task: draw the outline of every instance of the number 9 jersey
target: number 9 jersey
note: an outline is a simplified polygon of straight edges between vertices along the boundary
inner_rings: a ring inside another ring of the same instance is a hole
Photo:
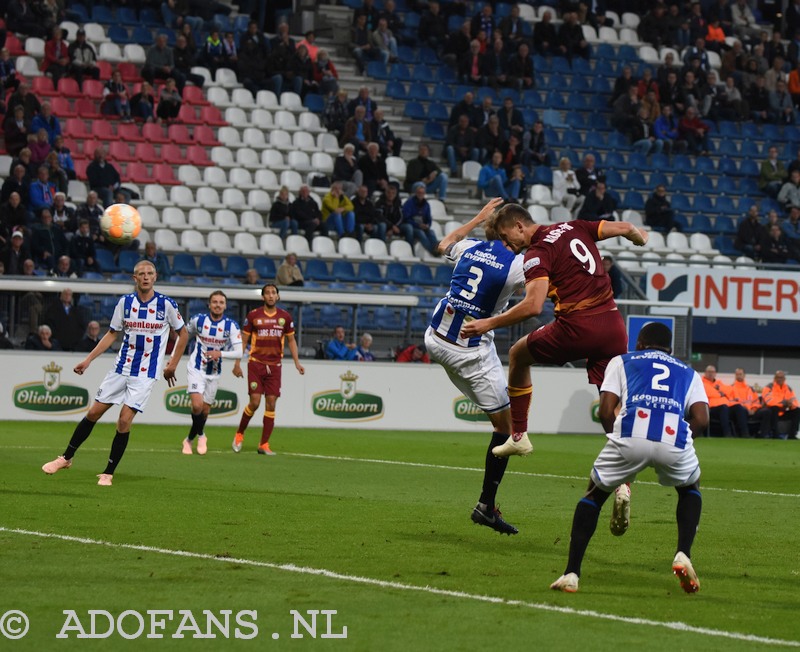
[[[468,239],[455,243],[445,251],[445,258],[455,264],[448,293],[434,309],[430,325],[443,339],[463,347],[474,347],[492,344],[494,337],[493,330],[481,336],[466,339],[459,336],[465,321],[490,317],[503,311],[513,293],[524,286],[522,255],[518,256],[509,250],[499,240],[485,241]]]

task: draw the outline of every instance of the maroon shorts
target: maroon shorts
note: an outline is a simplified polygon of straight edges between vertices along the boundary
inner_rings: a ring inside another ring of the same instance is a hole
[[[282,365],[268,365],[252,360],[248,362],[248,393],[280,397]]]
[[[589,315],[569,315],[559,318],[528,335],[527,340],[528,349],[535,362],[546,364],[561,365],[585,358],[589,382],[599,387],[602,383],[606,366],[611,358],[627,352],[627,334],[622,316],[617,309],[601,313]]]

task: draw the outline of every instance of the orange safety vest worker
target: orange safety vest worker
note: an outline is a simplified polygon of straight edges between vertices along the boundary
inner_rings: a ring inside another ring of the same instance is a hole
[[[745,381],[735,381],[731,387],[732,403],[744,406],[751,414],[761,406],[760,398],[752,388]]]
[[[703,385],[709,400],[709,408],[712,408],[729,404],[732,393],[732,388],[718,380],[710,380],[704,376],[702,378]]]
[[[778,416],[784,416],[784,401],[788,402],[788,409],[798,409],[798,402],[794,392],[788,384],[779,385],[778,383],[773,382],[766,385],[762,391],[762,399],[765,406],[770,407],[777,406],[782,408]]]

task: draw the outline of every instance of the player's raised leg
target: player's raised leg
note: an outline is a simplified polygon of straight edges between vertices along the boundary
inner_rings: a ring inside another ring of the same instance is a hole
[[[532,386],[530,366],[534,361],[528,348],[527,337],[523,337],[512,346],[509,355],[509,376],[508,391],[511,405],[510,410],[512,433],[502,444],[497,446],[492,449],[493,454],[499,457],[507,457],[511,455],[527,456],[533,449],[527,433],[528,425],[528,417],[532,396]]]
[[[69,442],[63,454],[42,466],[42,471],[49,475],[55,474],[58,470],[70,468],[74,456],[78,449],[90,435],[96,423],[112,405],[95,401],[86,415],[76,426]]]

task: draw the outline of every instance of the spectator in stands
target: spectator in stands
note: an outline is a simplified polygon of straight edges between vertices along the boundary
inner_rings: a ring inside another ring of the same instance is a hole
[[[341,182],[334,182],[329,191],[323,198],[322,203],[322,218],[328,230],[334,230],[340,238],[346,235],[355,235],[355,222],[354,207],[352,202],[343,192]]]
[[[356,359],[359,361],[367,361],[365,362],[375,361],[375,356],[371,351],[373,340],[372,334],[364,332],[360,339],[360,343],[356,351]]]
[[[367,26],[367,16],[364,14],[357,16],[355,25],[351,29],[351,51],[356,61],[359,73],[363,74],[369,61],[381,60],[384,64],[388,63],[389,55],[388,51],[385,52],[378,49],[372,44],[371,33]]]
[[[655,230],[665,234],[675,230],[679,230],[674,220],[674,212],[666,195],[666,188],[663,184],[659,184],[653,193],[648,199],[645,204],[645,224]]]
[[[413,247],[415,239],[420,242],[432,255],[436,250],[438,242],[432,230],[432,218],[430,205],[425,196],[426,188],[424,182],[415,182],[412,188],[412,194],[403,204],[402,208],[404,220],[400,227],[407,242]]]
[[[195,47],[190,47],[187,37],[183,34],[178,34],[173,52],[174,67],[184,76],[186,80],[197,87],[202,88],[205,82],[205,78],[201,75],[191,72],[191,68],[195,65],[196,59]],[[260,58],[260,64],[263,70],[266,54],[262,54]]]
[[[299,189],[297,198],[292,203],[290,211],[291,218],[297,221],[299,228],[304,232],[310,244],[315,232],[323,229],[323,219],[321,211],[315,199],[311,196],[308,184],[303,184]]]
[[[283,75],[282,90],[289,90],[304,98],[308,92],[316,92],[316,84],[313,79],[313,63],[309,57],[307,48],[303,45],[298,45],[293,54],[290,58],[288,66]]]
[[[382,221],[382,216],[378,211],[369,196],[369,191],[366,185],[362,185],[358,189],[356,194],[353,198],[354,213],[356,226],[356,233],[360,241],[364,235],[368,238],[377,238],[384,241],[386,240],[386,224]]]
[[[341,88],[334,96],[329,97],[324,111],[323,122],[326,128],[340,139],[344,129],[345,124],[348,120],[347,101],[347,92]]]
[[[344,145],[342,154],[336,158],[334,165],[333,176],[333,180],[340,183],[346,195],[350,196],[355,193],[357,189],[363,182],[363,173],[359,167],[359,163],[355,156],[355,145],[349,142]],[[363,111],[363,107],[359,110]]]
[[[631,132],[631,136],[632,146],[635,151],[644,155],[657,154],[662,152],[664,143],[656,137],[653,125],[649,120],[648,111],[645,107],[640,107],[638,113],[638,120],[632,125]]]
[[[74,208],[66,204],[66,197],[65,193],[60,191],[55,193],[53,203],[50,209],[53,218],[54,224],[62,229],[69,239],[78,227]]]
[[[304,285],[304,278],[301,270],[298,264],[297,254],[289,252],[286,256],[284,261],[279,267],[276,274],[276,280],[279,285],[286,286],[295,286],[299,287]]]
[[[10,0],[7,5],[6,20],[6,26],[10,31],[20,33],[27,36],[45,38],[47,33],[47,29],[40,17],[35,10],[33,5],[26,0]]]
[[[179,91],[182,92],[186,79],[182,72],[175,67],[173,53],[171,48],[167,46],[167,36],[164,34],[159,34],[155,40],[155,44],[148,49],[144,65],[141,70],[141,74],[144,79],[151,84],[155,83],[155,79],[166,79],[171,77],[175,80]]]
[[[448,123],[448,128],[457,124],[459,117],[463,114],[467,115],[471,124],[476,123],[480,118],[477,116],[482,112],[474,104],[474,95],[471,91],[467,91],[461,100],[455,104],[451,110]]]
[[[77,269],[81,273],[87,271],[99,272],[100,269],[96,259],[96,247],[90,231],[89,221],[84,219],[79,221],[77,230],[69,242],[69,256],[74,262]]]
[[[133,95],[130,101],[131,113],[133,117],[149,122],[154,122],[155,97],[153,93],[153,89],[150,83],[145,80],[142,84],[139,92]]]
[[[637,28],[637,33],[641,41],[648,43],[657,49],[667,45],[671,44],[669,29],[669,21],[665,18],[666,7],[660,2],[651,7],[650,11],[641,19]]]
[[[216,27],[211,30],[206,39],[200,59],[209,70],[213,76],[219,68],[224,66],[224,50],[219,31]]]
[[[21,150],[27,146],[30,129],[30,123],[25,117],[24,109],[20,104],[13,109],[13,118],[5,120],[4,129],[6,151],[13,156],[17,156]]]
[[[45,51],[44,58],[41,64],[41,69],[43,73],[52,78],[54,87],[56,86],[60,78],[67,75],[70,63],[69,48],[67,43],[63,40],[64,36],[64,30],[59,26],[52,28],[51,37],[45,44]]]
[[[34,259],[38,266],[46,270],[52,270],[55,266],[58,259],[68,251],[68,242],[61,228],[55,226],[49,208],[45,208],[41,210],[40,222],[33,227],[32,248]]]
[[[772,63],[772,67],[764,73],[765,82],[765,86],[768,91],[772,92],[776,90],[779,81],[788,82],[788,76],[784,69],[785,58],[776,55]]]
[[[398,187],[396,183],[390,183],[378,201],[376,208],[381,214],[383,223],[386,225],[386,238],[399,237],[403,236],[402,226],[403,220],[402,206],[399,198]]]
[[[11,167],[12,171],[17,164],[22,165],[25,170],[25,177],[26,181],[30,182],[34,181],[38,174],[38,165],[33,163],[30,148],[26,146],[22,150],[21,149],[16,159],[12,159]],[[27,192],[23,199],[27,201]]]
[[[395,361],[399,363],[419,363],[430,364],[430,359],[426,351],[426,346],[419,344],[413,344],[401,350],[396,356]]]
[[[16,192],[19,196],[23,207],[28,211],[29,197],[29,183],[26,177],[26,168],[23,164],[12,165],[13,173],[4,182],[0,191],[0,202],[4,202],[8,201],[11,195]],[[33,217],[31,212],[31,218]]]
[[[227,68],[235,71],[238,63],[238,48],[235,41],[233,32],[226,32],[224,39],[222,40],[223,56],[223,60],[220,67]]]
[[[781,187],[777,195],[777,201],[783,206],[787,213],[791,207],[796,206],[800,207],[800,171],[797,170],[792,172],[790,178]]]
[[[41,111],[41,105],[37,97],[30,90],[28,83],[20,83],[19,87],[7,100],[7,114],[14,114],[14,110],[17,105],[22,105],[24,110],[24,118],[27,124]]]
[[[378,19],[377,28],[370,34],[373,47],[381,52],[381,57],[390,63],[397,62],[397,40],[388,26],[388,22],[384,19]]]
[[[305,46],[312,63],[317,61],[319,49],[320,49],[318,45],[316,45],[316,33],[312,30],[310,30],[305,33],[304,37],[297,45],[297,47],[301,46]]]
[[[441,56],[444,63],[458,72],[461,58],[469,51],[470,44],[472,40],[471,35],[471,20],[464,20],[458,29],[447,35],[446,41],[446,45]]]
[[[114,203],[113,199],[115,193],[121,190],[120,183],[120,176],[117,170],[111,163],[106,160],[106,154],[104,146],[100,146],[95,149],[93,161],[87,167],[86,172],[90,188],[98,193],[98,197],[104,206],[109,206]]]
[[[536,166],[541,165],[550,166],[550,151],[547,145],[544,124],[541,120],[536,120],[529,133],[524,136],[527,142],[522,155],[522,164],[530,169]]]
[[[510,97],[505,97],[503,101],[503,106],[497,113],[499,121],[499,127],[505,139],[507,139],[514,135],[522,142],[525,130],[524,119],[521,111],[514,106],[514,100]]]
[[[558,204],[567,208],[573,215],[578,212],[585,198],[580,194],[581,186],[575,173],[571,167],[571,160],[567,157],[562,157],[559,162],[559,167],[553,171],[553,179],[552,194],[553,198]]]
[[[683,93],[683,88],[678,82],[678,76],[676,72],[672,71],[667,74],[665,82],[659,86],[659,97],[663,105],[662,110],[663,112],[663,106],[669,105],[673,107],[677,113],[682,113],[685,108],[685,99]]]
[[[638,93],[638,82],[632,74],[632,69],[630,65],[624,65],[620,76],[616,79],[609,103],[610,106],[614,106],[617,100],[623,96],[628,96],[630,88],[635,87],[637,88],[637,95]]]
[[[38,168],[37,181],[31,184],[29,190],[29,204],[31,209],[35,215],[39,215],[43,209],[49,209],[53,202],[56,191],[56,187],[49,179],[49,172],[47,167],[43,165]]]
[[[521,43],[525,42],[526,38],[525,32],[530,28],[520,16],[520,7],[515,2],[512,6],[509,14],[500,20],[496,33],[502,34],[509,43],[512,49],[516,49]]]
[[[449,129],[446,141],[445,152],[448,162],[451,176],[456,176],[459,171],[459,164],[468,161],[478,161],[480,156],[476,141],[475,130],[469,125],[469,119],[467,115],[462,114],[457,124]]]
[[[725,51],[721,59],[722,63],[720,73],[722,79],[727,79],[727,76],[732,75],[735,79],[738,87],[742,80],[742,75],[748,60],[748,56],[740,41],[735,40],[730,50]]]
[[[658,69],[656,75],[656,79],[659,89],[659,100],[662,102],[667,101],[661,93],[661,89],[666,83],[668,79],[668,75],[673,72],[676,76],[676,80],[681,71],[679,66],[675,65],[675,58],[673,52],[667,52],[664,58],[664,62]]]
[[[127,86],[122,80],[122,76],[120,70],[113,70],[112,77],[104,86],[103,91],[103,103],[101,107],[101,112],[105,115],[113,115],[120,116],[124,122],[128,122],[132,121],[130,104]]]
[[[347,120],[340,138],[340,143],[343,147],[347,144],[351,144],[360,152],[366,152],[367,144],[373,140],[372,127],[372,123],[366,117],[366,108],[361,105],[355,107],[355,112],[353,116]]]
[[[687,142],[689,152],[693,154],[707,155],[708,151],[708,136],[709,126],[698,117],[696,108],[690,105],[686,110],[684,117],[679,121],[679,131],[681,138]]]
[[[662,113],[653,125],[654,135],[664,143],[664,152],[668,154],[675,153],[683,153],[686,149],[686,142],[680,139],[679,126],[678,120],[674,117],[672,105],[668,104],[664,104],[662,108]]]
[[[707,395],[709,404],[709,412],[712,421],[719,421],[722,436],[728,438],[733,436],[731,428],[730,413],[730,407],[729,403],[732,398],[732,388],[716,379],[717,369],[712,365],[708,365],[705,370],[702,379],[703,385]],[[718,433],[710,430],[712,436]]]
[[[621,296],[624,290],[624,283],[622,274],[616,265],[613,257],[609,255],[605,255],[602,259],[603,268],[608,275],[611,281],[612,290],[614,298],[617,298]]]
[[[369,30],[373,31],[377,28],[377,24],[379,19],[379,11],[375,8],[373,0],[362,0],[362,6],[355,10],[353,16],[353,24],[356,24],[358,19],[362,15],[366,17],[366,25]]]
[[[747,215],[740,221],[734,245],[735,248],[755,260],[760,260],[762,243],[766,236],[765,227],[761,224],[757,205],[752,205],[749,209]]]
[[[380,109],[375,109],[371,129],[373,136],[379,147],[380,154],[384,159],[388,156],[400,156],[403,140],[397,137],[387,121],[384,118],[384,112]]]
[[[759,396],[746,381],[745,376],[745,372],[743,368],[737,368],[735,371],[735,380],[732,386],[732,400],[734,404],[739,406],[744,410],[736,410],[740,414],[735,415],[734,422],[739,437],[751,437],[748,421],[753,420],[761,407],[761,401]]]
[[[723,91],[723,103],[725,107],[734,120],[739,121],[747,120],[749,116],[749,106],[744,100],[733,75],[728,75],[725,80]]]
[[[343,326],[338,325],[334,327],[333,336],[327,344],[325,350],[325,357],[329,360],[340,360],[353,361],[357,359],[357,345],[354,343],[345,343],[345,330]]]
[[[48,323],[53,324],[53,339],[61,344],[64,350],[72,351],[81,339],[86,327],[84,319],[79,308],[73,305],[73,291],[67,287],[59,293],[59,300],[50,306],[46,313],[45,318]]]
[[[64,351],[59,341],[53,337],[52,331],[49,326],[43,324],[38,327],[36,332],[29,335],[24,346],[26,350],[41,351]]]
[[[99,79],[100,70],[97,64],[97,57],[93,46],[86,41],[86,35],[85,30],[79,29],[76,35],[76,39],[68,48],[69,63],[68,72],[75,78],[80,86],[85,76],[96,80]]]
[[[786,24],[786,30],[787,34],[794,33],[800,26],[800,2],[797,0],[792,0],[786,8],[785,16]],[[779,29],[775,29],[774,34],[778,35],[776,39],[780,40],[781,36]],[[782,3],[777,7],[779,12],[782,5]]]
[[[492,154],[496,151],[500,151],[505,139],[499,127],[499,119],[496,114],[492,114],[489,118],[487,123],[479,129],[476,135],[476,143],[479,149],[480,159],[481,164],[485,164],[491,161]]]
[[[774,146],[770,146],[768,153],[768,158],[761,163],[758,185],[760,190],[772,198],[776,198],[787,178],[787,172],[783,162],[778,155],[778,148]]]
[[[558,35],[555,27],[552,23],[552,12],[545,10],[541,16],[541,20],[534,25],[533,34],[533,42],[534,48],[539,55],[544,56],[552,56],[557,53],[558,43]]]
[[[15,192],[11,192],[7,201],[0,204],[0,232],[2,232],[2,238],[0,238],[0,246],[6,246],[10,238],[10,234],[19,228],[27,226],[29,221],[28,212],[22,203],[19,193]]]
[[[312,70],[312,78],[317,87],[318,92],[324,97],[337,93],[339,87],[338,80],[338,72],[326,49],[319,49]]]
[[[267,77],[267,69],[265,63],[265,55],[259,52],[257,43],[251,39],[242,43],[238,63],[237,76],[242,85],[250,91],[254,97],[262,90],[269,90],[280,94],[282,82],[282,75],[275,75],[270,78]],[[179,48],[175,47],[176,56]]]
[[[15,90],[19,87],[20,82],[16,75],[15,61],[10,56],[10,50],[4,47],[0,49],[0,88],[7,89],[11,88]]]
[[[204,25],[203,19],[199,16],[188,15],[191,9],[191,4],[189,0],[168,0],[162,2],[160,8],[164,23],[167,27],[182,28],[185,24],[196,30],[201,30]]]
[[[501,197],[507,201],[515,201],[519,198],[523,179],[521,168],[515,168],[513,176],[509,178],[502,164],[503,155],[498,151],[493,154],[490,162],[481,169],[477,183],[478,189],[484,193],[486,197]]]
[[[31,162],[38,166],[42,166],[51,150],[46,129],[40,128],[35,134],[31,128],[33,137],[29,138],[28,147],[31,152]]]
[[[96,321],[90,321],[87,325],[85,333],[81,339],[75,346],[73,350],[79,352],[88,353],[92,351],[100,340],[100,324]]]
[[[422,15],[420,22],[418,35],[421,44],[426,45],[440,54],[444,48],[448,34],[447,19],[442,13],[440,9],[440,4],[437,0],[433,0],[428,3],[428,8]]]
[[[38,134],[40,129],[44,129],[47,134],[47,142],[52,146],[55,142],[55,138],[62,134],[61,125],[58,117],[53,115],[50,102],[46,101],[41,104],[41,112],[33,118],[31,122],[30,129],[31,133]]]
[[[370,95],[368,86],[361,86],[359,89],[358,95],[348,103],[348,115],[352,117],[356,112],[356,108],[360,106],[364,107],[366,120],[372,121],[374,117],[374,113],[377,109],[378,105]]]
[[[9,339],[7,330],[5,326],[0,321],[0,349],[7,350],[15,348],[13,342]],[[0,275],[2,275],[2,270],[0,270]]]
[[[278,228],[281,239],[284,241],[289,233],[298,234],[298,222],[290,216],[290,194],[287,186],[282,186],[279,190],[272,204],[269,215],[269,222],[270,228]]]
[[[769,227],[766,235],[761,244],[761,258],[762,262],[769,263],[786,264],[790,256],[789,243],[778,224],[774,224]]]
[[[721,120],[735,120],[737,116],[736,112],[728,106],[727,99],[725,95],[724,87],[719,84],[716,73],[712,70],[706,74],[706,84],[701,91],[700,96],[700,103],[699,110],[702,117],[718,122]]]
[[[161,90],[157,110],[157,121],[159,124],[163,121],[171,121],[177,119],[182,103],[182,98],[177,89],[175,80],[172,78],[168,78],[165,85]]]
[[[577,179],[580,184],[580,194],[585,197],[593,190],[597,182],[601,181],[605,182],[605,175],[596,167],[594,155],[589,153],[584,156],[582,167],[576,171],[576,175]]]
[[[785,371],[777,370],[774,376],[773,382],[766,385],[762,390],[761,398],[765,409],[762,413],[760,436],[786,439],[787,437],[796,438],[800,424],[800,410],[796,396],[792,389],[786,382]],[[780,436],[779,431],[779,422],[782,418],[789,421],[788,435]]]
[[[495,28],[495,23],[493,15],[493,10],[491,4],[484,4],[480,12],[473,16],[471,23],[471,36],[474,40],[482,30],[485,33],[487,41],[492,39]]]
[[[640,106],[637,89],[635,86],[631,86],[628,91],[627,95],[620,96],[614,103],[611,119],[612,126],[631,140],[638,121],[638,114]]]
[[[645,109],[647,120],[652,124],[660,117],[661,111],[660,103],[657,98],[657,91],[649,90],[641,100],[640,108]]]
[[[404,40],[401,33],[405,26],[403,21],[396,9],[396,4],[394,0],[385,0],[383,8],[379,13],[378,19],[386,19],[388,28],[393,33],[400,43],[401,42],[405,43],[408,41],[410,45],[412,41]],[[416,43],[416,39],[412,39],[414,44]]]
[[[562,56],[571,59],[578,56],[588,60],[590,51],[588,43],[583,36],[582,28],[578,22],[577,12],[566,12],[563,16],[563,22],[558,33],[558,47],[557,52]]]
[[[422,182],[425,186],[426,192],[433,194],[438,194],[438,198],[443,201],[446,199],[448,180],[446,173],[442,172],[438,165],[429,157],[429,146],[425,143],[420,143],[417,157],[408,162],[406,173],[405,188],[407,192],[411,191],[413,185],[417,182]]]
[[[480,51],[481,47],[478,39],[473,39],[470,44],[469,51],[462,56],[459,62],[459,81],[463,84],[482,86],[486,85],[488,81],[485,57]]]
[[[61,255],[58,259],[54,268],[50,272],[49,276],[56,278],[77,278],[77,274],[73,265],[71,258],[67,255]]]
[[[369,193],[373,193],[377,190],[384,191],[389,181],[385,161],[380,155],[380,149],[378,143],[374,142],[370,142],[367,146],[367,153],[362,155],[358,161],[358,167],[362,174],[362,179],[363,185],[367,188]]]
[[[759,39],[761,29],[758,25],[754,15],[747,3],[747,0],[737,0],[731,7],[731,17],[735,34],[746,41]]]
[[[103,206],[99,203],[98,194],[94,191],[89,191],[86,202],[80,205],[77,210],[76,216],[78,220],[84,219],[88,221],[90,226],[90,231],[96,244],[102,245],[105,241],[100,230],[100,219],[103,213]]]
[[[800,261],[800,207],[791,206],[788,219],[783,221],[781,225],[781,229],[788,242],[789,247],[790,257],[796,261]]]
[[[586,197],[579,213],[577,219],[590,220],[607,220],[612,221],[616,220],[617,201],[606,192],[606,185],[604,181],[598,181],[593,190]]]
[[[747,99],[750,110],[750,116],[752,120],[758,123],[766,122],[770,120],[769,92],[766,87],[766,81],[764,76],[760,75],[756,77],[754,84],[750,88],[747,95]]]
[[[260,286],[263,285],[262,281],[259,276],[258,271],[254,268],[247,268],[245,276],[243,283],[245,285],[256,285]]]
[[[144,253],[140,260],[152,263],[155,267],[158,278],[165,280],[170,276],[171,270],[168,259],[166,255],[158,251],[154,241],[148,241],[145,245]]]
[[[10,240],[4,247],[0,256],[0,260],[4,267],[6,275],[23,275],[23,262],[32,258],[29,244],[25,241],[23,231],[17,229],[12,232]]]
[[[786,82],[782,80],[777,80],[775,91],[771,91],[769,95],[769,100],[771,116],[773,121],[779,124],[793,125],[795,121],[794,105],[792,99],[787,90]]]

